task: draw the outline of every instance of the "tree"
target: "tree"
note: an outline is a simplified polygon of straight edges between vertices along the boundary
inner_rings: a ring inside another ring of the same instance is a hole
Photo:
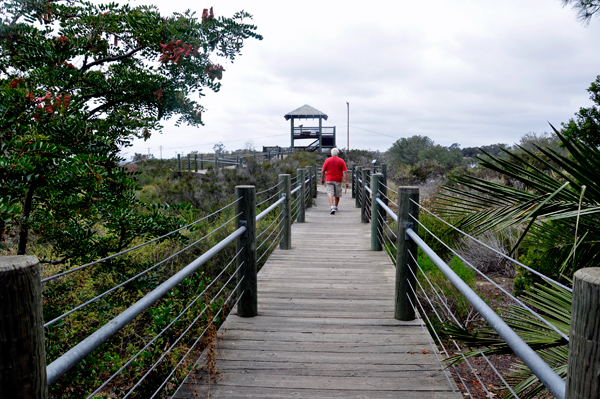
[[[225,146],[221,141],[213,146],[213,150],[215,153],[216,154],[221,155],[225,154]]]
[[[420,159],[419,156],[420,151],[426,150],[434,145],[434,142],[426,136],[415,135],[409,138],[402,138],[396,141],[388,151],[393,158],[405,164],[414,165],[418,163]]]
[[[163,17],[156,7],[92,3],[74,0],[9,0],[0,5],[0,142],[0,239],[16,228],[19,232],[18,254],[25,254],[30,228],[34,228],[43,241],[55,243],[57,251],[68,257],[84,256],[86,244],[100,252],[110,252],[122,248],[136,236],[160,234],[172,221],[159,208],[147,209],[135,199],[133,175],[120,167],[119,147],[129,146],[135,137],[147,139],[154,132],[161,130],[160,120],[177,117],[177,124],[202,125],[202,106],[190,97],[195,94],[202,96],[205,88],[218,92],[224,68],[213,60],[220,58],[233,61],[240,53],[247,38],[262,39],[253,25],[244,22],[252,16],[244,12],[235,13],[232,18],[216,17],[211,9],[205,9],[200,19],[191,11]]]
[[[587,90],[590,94],[590,99],[597,105],[587,108],[581,107],[575,115],[575,118],[569,120],[569,122],[562,124],[562,133],[567,137],[575,140],[579,140],[591,146],[600,147],[600,111],[597,106],[600,104],[600,77],[599,75]]]
[[[476,147],[466,147],[461,150],[463,157],[470,158],[479,155],[483,154],[484,152],[490,155],[495,156],[499,156],[503,154],[502,149],[510,149],[510,145],[502,143],[497,144],[493,144],[484,146]]]
[[[584,23],[588,23],[593,15],[600,11],[600,0],[562,0],[563,6],[571,5],[573,9],[577,10],[578,15],[578,19]]]

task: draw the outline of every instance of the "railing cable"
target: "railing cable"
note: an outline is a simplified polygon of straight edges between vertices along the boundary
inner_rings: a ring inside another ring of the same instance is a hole
[[[258,207],[263,204],[269,201],[277,196],[283,192],[283,189],[281,189],[266,199],[262,201],[257,204],[256,203],[256,207]]]
[[[41,282],[42,283],[53,280],[60,277],[83,269],[97,264],[134,250],[149,244],[167,237],[177,232],[190,227],[217,214],[222,211],[232,206],[243,198],[238,198],[238,199],[216,211],[200,219],[180,228],[161,236],[118,253],[109,256],[89,263],[46,278],[42,279]]]
[[[97,394],[111,381],[135,360],[140,355],[148,348],[187,312],[207,291],[216,282],[217,282],[224,273],[237,258],[244,248],[242,248],[232,259],[226,267],[206,286],[204,290],[191,301],[186,308],[149,342],[139,351],[133,356],[118,370],[98,388],[93,393],[89,395],[87,399],[94,397]],[[243,261],[238,268],[233,274],[235,275],[243,263]]]
[[[280,237],[280,236],[282,237],[283,230],[282,229],[279,233],[269,246],[256,262],[258,264],[262,258],[266,256],[273,245],[279,242],[278,240]]]
[[[200,318],[204,314],[206,310],[214,301],[218,296],[225,288],[232,278],[236,276],[237,272],[241,267],[243,263],[243,261],[238,268],[221,288],[218,292],[204,308],[202,312],[192,321],[184,331],[174,342],[162,355],[150,368],[144,375],[129,391],[123,398],[124,399],[130,396],[133,392],[156,367],[172,349],[176,346],[192,327]],[[209,327],[216,316],[215,315],[209,324]],[[208,326],[203,333],[207,331]]]
[[[172,255],[166,258],[149,268],[139,273],[133,277],[117,285],[110,289],[63,314],[44,324],[44,328],[49,326],[71,314],[100,299],[110,293],[144,275],[190,248],[191,247],[196,245],[230,223],[242,213],[236,215],[220,226],[198,240]]]
[[[474,398],[473,397],[468,387],[462,377],[462,376],[456,367],[452,364],[454,371],[460,380],[463,386],[469,395],[470,398]],[[421,309],[420,313],[424,316],[428,323],[426,324],[433,325],[430,320],[421,303],[421,302],[416,294],[414,298],[415,298],[418,304]],[[435,329],[432,329],[446,356],[448,358],[450,357],[449,353]],[[416,306],[408,295],[407,298],[411,304],[411,305],[416,311]]]
[[[470,267],[489,282],[509,297],[520,306],[525,309],[532,315],[539,320],[545,324],[566,340],[569,341],[569,337],[566,335],[540,315],[529,307],[527,305],[507,291],[486,275],[474,266],[452,248],[445,243],[438,237],[434,234],[417,219],[410,215],[409,216],[421,226],[433,237],[443,245],[462,261],[462,262]]]
[[[180,367],[181,363],[184,361],[187,356],[194,348],[200,340],[202,338],[203,334],[196,339],[194,343],[188,351],[182,358],[178,364],[176,365],[176,369]],[[232,296],[235,291],[236,293],[239,286],[243,280],[245,276],[243,276],[240,280],[236,286],[232,291],[232,292],[225,302],[226,303],[228,303]],[[236,307],[238,303],[241,299],[243,295],[240,295],[235,302],[232,307],[232,310]],[[176,392],[182,387],[185,382],[185,378],[179,386]],[[196,364],[198,364],[199,359],[200,361],[201,355],[195,363]],[[218,316],[220,311],[214,316],[216,317]]]
[[[421,275],[425,278],[432,290],[438,298],[439,302],[445,307],[447,312],[458,326],[464,326],[458,320],[447,304],[443,299],[435,287],[421,267],[411,252],[409,252],[410,257],[411,257],[421,272]],[[421,284],[412,270],[409,271],[412,273],[415,278],[421,290],[427,299],[430,305],[441,323],[444,322],[439,314],[435,311],[435,307]],[[518,399],[519,399],[512,389],[496,369],[492,367],[496,373],[500,378],[503,382],[508,390]],[[485,358],[485,354],[480,351],[480,352]],[[456,340],[452,340],[456,346],[457,345],[455,341]],[[486,356],[486,360],[489,364],[489,361]],[[462,352],[459,347],[459,351]]]
[[[526,265],[504,254],[490,246],[484,243],[460,229],[454,226],[440,217],[436,215],[421,205],[410,199],[413,203],[426,212],[442,222],[453,229],[490,250],[501,256],[506,259],[522,267],[540,277],[545,280],[550,282],[572,293],[573,291],[572,289],[548,277]]]

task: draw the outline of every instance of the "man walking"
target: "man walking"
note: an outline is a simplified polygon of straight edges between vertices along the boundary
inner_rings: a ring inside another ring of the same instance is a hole
[[[326,185],[326,188],[331,208],[331,214],[333,215],[338,210],[338,206],[342,193],[342,183],[344,180],[348,188],[348,177],[346,164],[342,159],[338,157],[339,151],[336,147],[331,150],[331,158],[326,159],[323,165],[321,176],[321,184]]]

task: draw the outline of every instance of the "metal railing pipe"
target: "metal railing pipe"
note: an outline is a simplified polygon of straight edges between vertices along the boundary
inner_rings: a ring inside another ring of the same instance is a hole
[[[377,198],[376,201],[389,216],[396,222],[398,222],[398,218],[396,214],[379,198]]]
[[[566,383],[533,349],[531,349],[519,335],[515,332],[462,280],[411,228],[407,228],[406,233],[416,244],[427,255],[449,280],[509,346],[541,381],[557,399],[565,399]]]
[[[46,367],[47,375],[48,385],[52,384],[65,373],[99,346],[106,341],[132,320],[138,316],[196,270],[246,231],[246,227],[241,227],[206,252],[142,298],[88,337]]]
[[[256,220],[257,222],[261,220],[262,219],[274,209],[282,203],[285,199],[286,198],[281,198],[278,200],[266,209],[256,216]]]

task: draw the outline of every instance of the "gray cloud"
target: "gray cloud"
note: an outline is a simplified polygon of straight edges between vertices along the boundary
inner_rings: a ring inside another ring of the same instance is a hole
[[[243,8],[255,15],[255,22],[265,39],[261,42],[247,41],[243,55],[232,64],[227,64],[221,93],[208,93],[202,101],[209,110],[204,117],[206,126],[200,129],[166,127],[164,135],[158,135],[128,151],[146,152],[148,147],[158,154],[158,147],[209,150],[212,142],[239,140],[225,145],[229,149],[241,148],[245,139],[268,136],[254,141],[256,145],[289,145],[288,124],[282,117],[285,113],[307,103],[329,115],[328,125],[337,125],[341,135],[337,145],[346,146],[346,101],[350,102],[351,148],[388,149],[396,138],[419,134],[428,136],[438,143],[448,145],[457,142],[466,147],[500,142],[513,143],[529,131],[549,131],[548,121],[556,125],[568,120],[579,107],[590,104],[586,89],[600,71],[600,54],[594,51],[600,44],[600,22],[593,20],[589,27],[582,27],[571,10],[561,8],[561,1],[531,0],[525,3],[515,0],[501,2],[456,0],[451,2],[439,0],[421,3],[371,1],[368,5],[351,1],[343,5],[309,0],[301,7],[290,7],[291,3],[259,1],[250,3],[232,0],[219,5],[214,11],[228,15]],[[154,1],[166,13],[168,8],[195,8],[195,3]],[[162,154],[172,156],[175,150],[166,150]],[[374,131],[394,138],[358,129]]]

